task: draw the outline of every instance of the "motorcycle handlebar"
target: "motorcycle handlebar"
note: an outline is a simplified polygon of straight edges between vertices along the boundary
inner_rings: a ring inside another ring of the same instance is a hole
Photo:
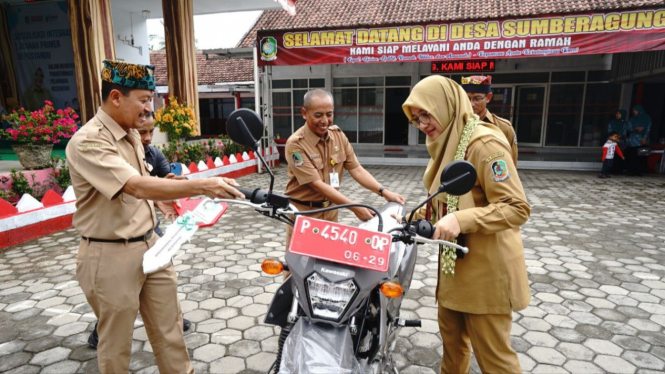
[[[432,223],[428,221],[423,219],[420,219],[415,222],[411,224],[414,228],[417,235],[427,238],[431,238],[435,231],[434,227]]]
[[[239,187],[235,188],[244,195],[245,195],[246,199],[255,204],[261,204],[265,203],[268,195],[268,191],[264,190],[258,188],[253,190],[245,188]]]

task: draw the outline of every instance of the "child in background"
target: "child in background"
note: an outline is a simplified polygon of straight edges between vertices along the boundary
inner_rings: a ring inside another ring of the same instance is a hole
[[[610,173],[612,166],[615,153],[619,155],[623,161],[625,158],[617,144],[620,139],[619,133],[613,131],[609,133],[607,142],[603,145],[603,157],[602,155],[603,164],[599,178],[611,178]]]

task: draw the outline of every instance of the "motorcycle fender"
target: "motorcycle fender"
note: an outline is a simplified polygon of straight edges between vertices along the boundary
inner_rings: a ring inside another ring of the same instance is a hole
[[[271,324],[283,328],[287,325],[287,320],[293,300],[293,294],[290,276],[280,287],[276,292],[265,318],[264,322],[267,324]]]

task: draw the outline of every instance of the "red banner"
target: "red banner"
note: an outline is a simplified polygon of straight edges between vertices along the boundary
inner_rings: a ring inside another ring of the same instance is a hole
[[[664,50],[665,46],[665,8],[555,16],[545,16],[534,18],[514,18],[484,21],[453,22],[407,25],[396,25],[366,28],[325,29],[303,31],[261,31],[257,34],[261,55],[259,66],[377,63],[386,62],[427,62],[451,60],[491,59],[577,55]]]

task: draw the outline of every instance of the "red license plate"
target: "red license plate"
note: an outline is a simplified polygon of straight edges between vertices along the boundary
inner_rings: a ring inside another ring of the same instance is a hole
[[[390,235],[349,226],[333,222],[302,216],[298,216],[294,226],[289,250],[293,253],[333,262],[387,273],[389,265],[390,250],[392,239]]]

